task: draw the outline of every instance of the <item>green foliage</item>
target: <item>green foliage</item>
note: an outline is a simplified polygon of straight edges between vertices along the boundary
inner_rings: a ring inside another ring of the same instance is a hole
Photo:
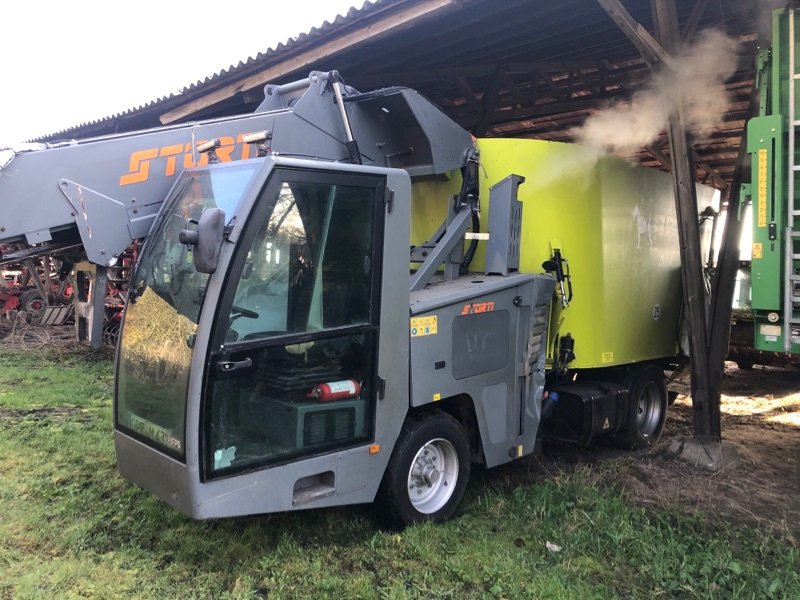
[[[0,348],[0,598],[210,598],[233,599],[286,598],[614,598],[619,597],[800,598],[799,551],[788,543],[762,530],[705,521],[677,513],[648,511],[630,506],[619,494],[596,488],[587,473],[561,476],[525,486],[510,486],[495,475],[477,470],[460,517],[443,526],[415,526],[401,533],[379,531],[367,507],[354,507],[205,522],[190,521],[154,497],[123,480],[115,471],[111,415],[112,365],[108,358],[89,358],[83,353],[13,352]]]

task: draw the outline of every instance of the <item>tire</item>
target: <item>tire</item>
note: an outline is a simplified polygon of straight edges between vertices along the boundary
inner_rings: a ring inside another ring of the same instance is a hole
[[[426,522],[441,523],[453,517],[463,499],[470,473],[470,453],[465,431],[459,422],[446,413],[436,412],[407,419],[391,457],[376,498],[375,505],[379,519],[383,525],[393,529],[401,529],[413,523]]]
[[[40,314],[46,305],[46,302],[39,291],[35,289],[31,289],[20,295],[19,299],[20,303],[19,310],[27,312],[36,315]]]
[[[629,400],[625,428],[616,436],[616,440],[620,446],[629,449],[640,450],[648,448],[657,442],[660,437],[664,427],[668,406],[668,394],[665,377],[663,371],[654,365],[639,365],[630,369],[626,382],[629,393]]]

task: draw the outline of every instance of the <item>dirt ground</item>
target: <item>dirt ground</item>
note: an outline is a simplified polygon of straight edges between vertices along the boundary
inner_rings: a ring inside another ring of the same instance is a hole
[[[688,375],[669,386],[680,394],[670,409],[664,432],[659,442],[649,451],[631,455],[618,450],[601,446],[582,451],[562,447],[548,448],[534,470],[545,470],[549,475],[582,465],[603,463],[604,468],[596,470],[605,482],[617,485],[633,503],[647,507],[676,509],[686,512],[700,512],[708,518],[769,528],[796,545],[800,545],[800,371],[757,366],[750,370],[741,370],[730,361],[726,365],[721,409],[723,441],[734,446],[740,458],[738,465],[712,473],[675,457],[669,450],[672,441],[693,436],[693,424]]]
[[[757,366],[750,370],[741,370],[731,361],[725,367],[722,403],[722,432],[724,441],[734,446],[740,458],[738,465],[714,474],[674,457],[668,450],[672,441],[693,436],[692,411],[688,375],[669,386],[680,395],[670,409],[664,432],[659,442],[649,451],[634,454],[603,446],[595,446],[587,450],[573,447],[547,447],[543,456],[530,457],[488,473],[488,479],[502,485],[515,485],[601,463],[604,468],[593,470],[601,475],[603,484],[613,484],[621,488],[632,503],[653,508],[671,508],[689,512],[701,512],[708,518],[767,527],[796,545],[800,545],[800,369]],[[0,323],[0,345],[39,348],[45,346],[74,345],[72,327],[39,327],[5,321]]]
[[[739,453],[740,463],[732,469],[718,474],[711,474],[667,456],[666,449],[671,439],[692,434],[692,410],[687,381],[679,382],[673,389],[683,392],[671,409],[663,437],[652,453],[641,458],[631,469],[631,477],[626,488],[643,502],[671,504],[719,515],[727,519],[753,522],[789,533],[796,543],[800,542],[800,370],[756,366],[750,370],[741,370],[733,363],[726,363],[722,402],[722,440],[731,443]]]

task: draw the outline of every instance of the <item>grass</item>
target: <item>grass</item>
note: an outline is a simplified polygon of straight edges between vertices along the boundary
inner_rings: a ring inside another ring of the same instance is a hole
[[[196,523],[119,477],[115,470],[111,412],[111,361],[76,350],[66,353],[14,351],[0,346],[0,599],[53,598],[486,598],[800,598],[799,550],[767,531],[708,521],[678,513],[646,511],[632,506],[616,491],[595,487],[596,476],[586,472],[558,476],[530,485],[506,485],[501,478],[477,469],[460,517],[443,526],[417,526],[400,533],[379,531],[365,506]]]

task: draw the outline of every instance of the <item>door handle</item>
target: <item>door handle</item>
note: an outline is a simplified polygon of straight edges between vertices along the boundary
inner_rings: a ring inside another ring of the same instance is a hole
[[[217,368],[218,372],[223,373],[227,373],[235,371],[241,369],[252,367],[253,363],[252,359],[248,357],[240,361],[221,361],[217,363]]]

